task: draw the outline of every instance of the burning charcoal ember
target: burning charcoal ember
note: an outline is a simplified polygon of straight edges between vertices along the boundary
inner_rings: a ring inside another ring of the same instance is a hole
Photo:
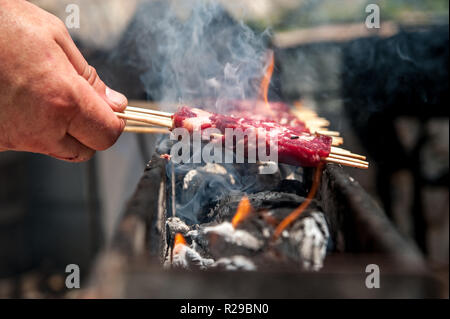
[[[312,135],[298,127],[284,126],[274,121],[264,120],[255,120],[251,118],[241,118],[216,114],[195,108],[189,108],[185,106],[179,109],[173,116],[173,122],[175,128],[183,127],[191,132],[211,128],[217,128],[225,135],[225,129],[240,129],[243,131],[261,132],[260,129],[265,130],[266,146],[268,150],[275,139],[277,141],[278,149],[278,162],[297,166],[312,167],[316,167],[321,163],[321,159],[329,156],[331,149],[332,137],[321,135]],[[245,148],[250,144],[245,140]]]
[[[161,153],[160,158],[168,160],[168,161],[171,160],[171,156],[168,154],[162,154]]]
[[[171,267],[175,268],[179,268],[188,270],[192,270],[197,269],[204,270],[210,267],[215,263],[213,259],[204,258],[197,252],[193,249],[188,246],[181,245],[181,247],[177,247],[177,249],[174,249],[172,263],[170,263],[170,259],[166,260],[165,267],[167,268]]]
[[[285,217],[303,202],[305,198],[292,193],[287,193],[272,191],[265,191],[247,195],[252,206],[259,210],[273,210],[273,217],[279,221]],[[236,212],[238,206],[244,194],[240,193],[235,194],[230,194],[219,201],[209,214],[211,220],[215,219],[218,223],[226,220],[231,221]],[[313,209],[317,207],[317,203],[313,200],[309,208]]]
[[[225,198],[214,208],[216,221],[225,221],[218,225],[207,227],[207,231],[203,231],[195,239],[203,249],[216,258],[228,256],[229,251],[236,252],[232,244],[236,232],[246,233],[255,239],[260,243],[257,251],[246,250],[245,256],[258,257],[264,256],[267,260],[276,258],[267,253],[270,249],[275,229],[277,225],[305,200],[302,196],[291,194],[268,191],[255,194],[248,194],[249,205],[255,207],[253,213],[243,218],[236,230],[233,224],[242,204],[242,195],[231,195]],[[273,247],[277,250],[277,254],[300,263],[306,269],[318,270],[322,267],[326,252],[329,236],[329,230],[323,214],[318,211],[318,203],[313,200],[307,210],[290,226],[283,231],[280,239],[276,241]],[[210,239],[205,233],[210,236],[214,234],[215,243],[211,244]],[[233,219],[231,224],[226,221]],[[199,231],[203,230],[200,226]]]
[[[237,255],[254,255],[263,248],[264,242],[260,239],[254,236],[245,230],[235,229],[230,222],[225,222],[220,224],[212,226],[200,227],[198,231],[191,231],[186,235],[189,236],[206,252],[210,255],[216,258]]]
[[[322,268],[326,253],[329,237],[329,230],[323,213],[314,211],[297,220],[290,229],[283,231],[278,248],[295,259],[299,260],[302,264],[304,269],[317,271]]]
[[[214,260],[202,257],[197,251],[188,246],[182,235],[178,233],[175,237],[175,242],[173,247],[172,256],[167,256],[165,263],[165,267],[170,268],[168,267],[187,269],[187,270],[198,269],[204,270],[213,265]]]
[[[214,263],[211,268],[224,269],[222,270],[235,271],[237,270],[242,271],[256,271],[257,267],[253,261],[248,258],[244,256],[238,255],[237,255],[225,258],[221,258]]]
[[[176,234],[179,233],[182,235],[184,235],[192,229],[184,223],[180,218],[176,217],[169,217],[166,221],[166,234],[168,239],[167,240],[168,243],[171,243],[175,237]]]

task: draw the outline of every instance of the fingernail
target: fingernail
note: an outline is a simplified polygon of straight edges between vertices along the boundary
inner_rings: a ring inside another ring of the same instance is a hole
[[[109,88],[110,87],[106,87],[106,95],[109,100],[114,104],[118,106],[123,106],[127,104],[127,100],[125,96],[122,94]]]

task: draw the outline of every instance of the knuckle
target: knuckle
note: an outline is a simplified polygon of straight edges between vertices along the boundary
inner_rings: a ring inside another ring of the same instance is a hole
[[[91,78],[89,79],[89,83],[96,91],[100,93],[100,92],[104,93],[106,89],[106,87],[104,83],[100,78],[98,74],[96,69],[93,67],[91,67]]]
[[[67,36],[69,33],[64,22],[60,19],[56,17],[52,17],[52,21],[51,22],[53,25],[56,32],[61,35]]]
[[[76,96],[71,87],[67,85],[62,84],[63,80],[51,90],[48,95],[48,104],[57,115],[66,114],[71,114],[77,112],[78,108],[78,104],[77,101]]]
[[[98,74],[96,69],[93,67],[89,65],[88,64],[87,70],[88,73],[87,78],[86,78],[89,84],[92,85],[96,82],[98,78]]]
[[[97,90],[104,91],[106,87],[102,80],[100,78],[96,69],[92,66],[86,63],[85,67],[84,67],[82,72],[80,75],[87,81],[90,86],[95,88]]]

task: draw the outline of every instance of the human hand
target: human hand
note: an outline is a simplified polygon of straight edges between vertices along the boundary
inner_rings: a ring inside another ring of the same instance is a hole
[[[125,96],[106,87],[97,74],[95,69],[87,63],[72,40],[63,22],[51,14],[24,0],[0,0],[0,151],[8,150],[25,151],[45,154],[63,160],[77,162],[85,161],[91,158],[97,150],[104,150],[113,145],[124,129],[125,122],[114,115],[114,111],[122,112],[128,103]]]

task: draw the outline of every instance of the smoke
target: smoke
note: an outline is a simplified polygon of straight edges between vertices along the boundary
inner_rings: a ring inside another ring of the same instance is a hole
[[[169,181],[167,185],[167,192],[171,198],[172,171],[174,172],[176,189],[175,193],[176,205],[176,216],[180,217],[186,223],[191,224],[207,222],[210,209],[216,205],[218,201],[226,195],[233,194],[254,193],[275,188],[281,180],[281,172],[277,170],[274,174],[259,174],[260,165],[256,164],[242,163],[238,164],[226,163],[215,164],[211,163],[207,163],[202,160],[201,163],[195,163],[193,159],[197,157],[202,152],[202,148],[194,148],[191,144],[190,151],[191,159],[185,163],[176,164],[171,161],[166,167],[167,179]],[[157,147],[156,153],[161,154],[169,154],[174,142],[164,136]],[[172,203],[170,199],[168,202],[168,211],[172,213]],[[235,157],[232,163],[236,163]]]
[[[221,110],[226,100],[233,99],[245,99],[255,97],[258,92],[260,81],[265,71],[267,43],[269,32],[256,34],[244,23],[232,19],[219,3],[214,1],[192,0],[183,1],[154,1],[145,3],[140,7],[128,34],[134,39],[128,45],[134,46],[136,53],[134,58],[127,61],[133,67],[142,70],[140,77],[149,98],[166,104],[173,103],[199,103],[203,107],[217,111]]]

